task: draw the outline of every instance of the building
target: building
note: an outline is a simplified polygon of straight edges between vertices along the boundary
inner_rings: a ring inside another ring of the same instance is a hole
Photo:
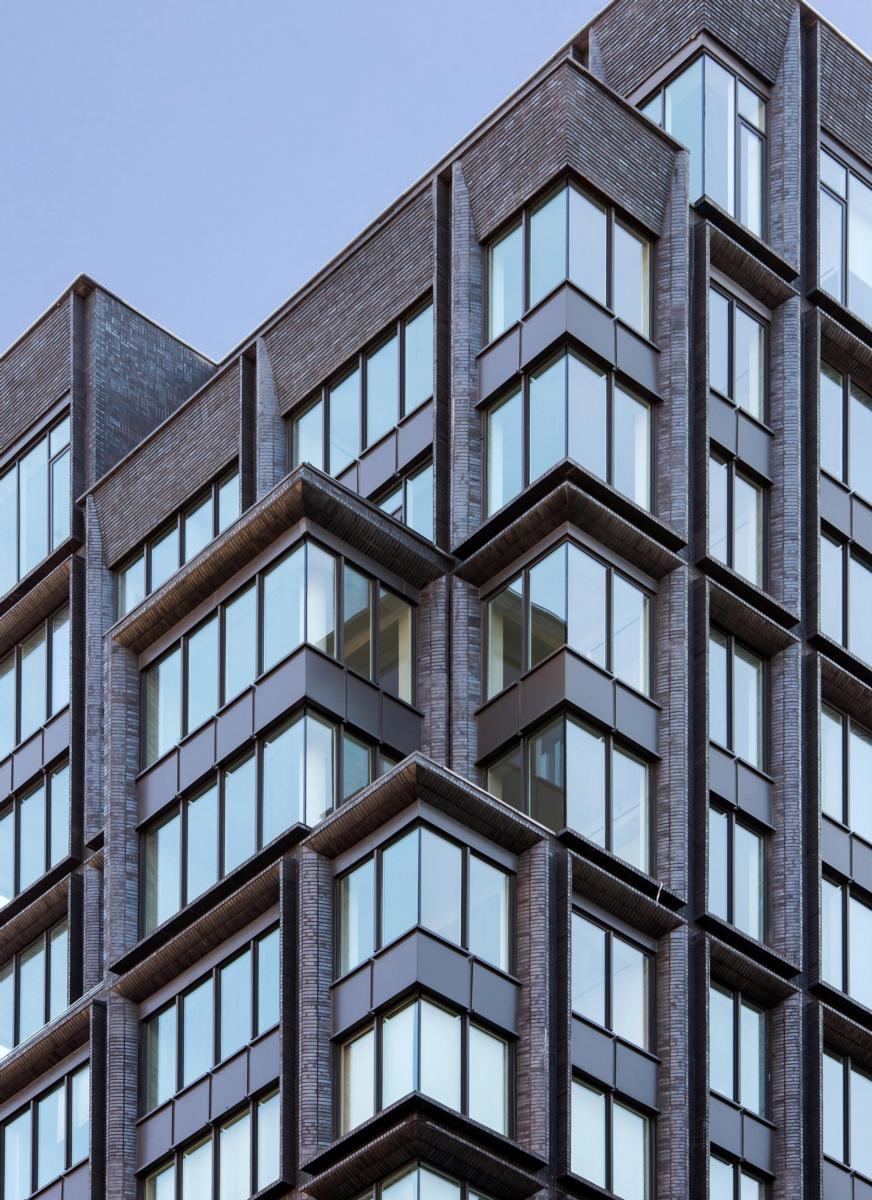
[[[208,361],[83,276],[0,359],[0,1200],[247,1200],[474,1200],[614,1196],[630,1200],[868,1200],[872,1195],[872,625],[872,61],[797,0],[617,0],[221,364]]]

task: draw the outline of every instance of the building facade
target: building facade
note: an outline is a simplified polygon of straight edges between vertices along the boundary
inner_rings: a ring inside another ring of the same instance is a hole
[[[872,129],[872,61],[797,0],[617,0],[223,362],[212,363],[82,276],[0,361],[0,1200],[267,1200],[478,1200],[613,1196],[629,1200],[868,1200],[872,1195]]]

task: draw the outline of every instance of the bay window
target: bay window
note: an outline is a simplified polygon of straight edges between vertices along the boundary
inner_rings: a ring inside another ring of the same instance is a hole
[[[70,854],[70,784],[68,763],[46,773],[42,779],[0,809],[0,909]]]
[[[69,611],[66,605],[44,621],[24,640],[0,660],[0,761],[69,704],[70,684],[70,640]]]
[[[768,1189],[764,1181],[736,1163],[726,1160],[715,1154],[711,1154],[709,1162],[709,1200],[766,1200]]]
[[[709,809],[709,860],[708,905],[710,911],[749,936],[762,942],[765,931],[765,843],[763,835],[731,812],[712,805]]]
[[[26,1107],[6,1121],[2,1127],[3,1186],[1,1194],[5,1200],[23,1200],[35,1192],[41,1190],[89,1156],[90,1117],[90,1088],[89,1065],[85,1064],[28,1103]]]
[[[872,777],[872,734],[842,713],[825,704],[821,706],[820,729],[821,763],[820,767],[821,805],[822,812],[860,836],[872,845],[872,797],[869,792],[869,781]]]
[[[872,180],[867,172],[849,164],[828,148],[821,147],[819,203],[820,231],[819,259],[820,287],[848,308],[867,324],[872,324]]]
[[[765,1117],[767,1100],[767,1075],[766,1017],[764,1012],[741,994],[718,983],[711,983],[709,991],[709,1021],[710,1089],[755,1114]]]
[[[405,477],[378,502],[381,509],[430,541],[434,540],[434,472],[432,459]]]
[[[356,1200],[487,1200],[482,1194],[423,1165],[419,1164],[403,1170],[396,1175],[368,1190]]]
[[[62,1013],[69,1005],[68,962],[68,926],[65,918],[0,966],[0,1058]]]
[[[820,464],[822,469],[854,491],[869,498],[872,490],[868,477],[868,465],[872,459],[872,396],[849,377],[821,361],[820,374]]]
[[[732,296],[712,286],[709,293],[709,385],[712,390],[762,422],[766,416],[767,325]]]
[[[578,911],[572,913],[571,944],[571,1002],[573,1012],[643,1049],[649,1049],[652,967],[650,955],[625,938]]]
[[[872,906],[858,896],[846,885],[824,876],[821,881],[821,978],[867,1007],[872,1009],[872,961],[868,949],[872,943]]]
[[[573,1079],[571,1093],[571,1147],[570,1160],[572,1173],[625,1200],[648,1200],[651,1195],[651,1123],[649,1118],[625,1104],[610,1093],[579,1079]]]
[[[872,626],[867,617],[872,608],[872,566],[847,545],[822,530],[820,537],[820,631],[865,661],[872,664]]]
[[[735,460],[723,458],[718,453],[711,453],[709,462],[710,553],[712,557],[725,564],[757,586],[764,586],[764,524],[765,496],[764,489],[738,468]]]
[[[756,768],[762,770],[764,758],[764,664],[762,659],[736,639],[712,625],[709,642],[709,735],[711,739],[743,759]]]
[[[0,594],[5,593],[70,537],[71,527],[70,419],[67,414],[34,444],[18,457],[17,461],[0,476]]]
[[[822,1063],[823,1105],[823,1154],[872,1180],[872,1141],[868,1135],[872,1124],[872,1075],[850,1058],[825,1050]]]

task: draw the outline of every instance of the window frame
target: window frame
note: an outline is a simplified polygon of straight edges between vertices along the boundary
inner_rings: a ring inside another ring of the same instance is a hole
[[[385,514],[405,525],[419,536],[436,543],[436,505],[434,456],[428,453],[426,457],[404,471],[395,482],[377,493],[373,501]],[[433,476],[431,494],[431,522],[433,529],[433,538],[416,529],[407,521],[408,507],[408,493],[410,483],[429,469]],[[388,504],[399,492],[399,503],[389,508]]]
[[[818,967],[820,981],[826,986],[833,988],[861,1007],[872,1008],[872,1003],[868,1004],[851,989],[852,979],[851,928],[852,920],[851,900],[868,910],[872,921],[872,898],[858,894],[853,882],[839,877],[824,865],[821,875],[821,883],[818,890],[820,909],[820,923],[822,928],[824,916],[822,894],[823,882],[839,890],[840,926],[840,944],[838,948],[841,980],[838,984],[824,977],[824,964],[823,949],[820,950]]]
[[[8,1114],[0,1124],[0,1156],[4,1149],[6,1128],[26,1113],[30,1113],[30,1174],[31,1186],[26,1196],[35,1195],[50,1187],[52,1183],[65,1178],[71,1171],[90,1160],[91,1108],[91,1060],[87,1057],[34,1094],[22,1105]],[[64,1091],[64,1167],[60,1173],[39,1184],[39,1104],[62,1087]],[[73,1158],[73,1091],[75,1079],[87,1071],[88,1074],[88,1151],[79,1158]]]
[[[769,585],[769,530],[770,488],[732,454],[723,450],[717,442],[711,441],[709,451],[709,492],[711,493],[711,465],[712,459],[727,470],[726,540],[727,553],[724,559],[719,558],[712,549],[712,526],[709,520],[709,554],[714,561],[724,566],[751,585],[765,591]],[[759,512],[760,534],[758,548],[760,564],[760,579],[753,579],[741,573],[735,565],[736,516],[735,511],[735,489],[737,476],[759,495]]]
[[[712,271],[706,296],[706,303],[708,316],[709,342],[707,349],[709,368],[707,383],[709,394],[713,394],[769,431],[770,409],[771,330],[772,316],[771,311],[755,301],[753,296],[745,292],[740,293],[736,284],[718,271]],[[735,399],[736,360],[735,355],[736,343],[735,330],[737,309],[761,327],[763,336],[761,413],[759,417]],[[729,306],[727,330],[728,380],[728,395],[712,384],[710,361],[711,292],[717,293]]]
[[[36,435],[26,438],[10,453],[0,468],[0,483],[15,471],[15,545],[14,550],[15,576],[9,587],[0,594],[7,595],[21,582],[69,541],[72,536],[73,506],[72,492],[67,496],[68,510],[67,532],[55,545],[53,523],[55,500],[55,465],[65,456],[71,461],[70,474],[72,478],[72,411],[67,405],[53,415]],[[46,512],[46,553],[22,573],[21,488],[20,465],[23,460],[43,442],[46,446],[46,488],[45,492]],[[65,444],[52,455],[51,448],[52,435],[66,424],[69,426],[69,435]]]
[[[854,177],[868,189],[872,190],[872,170],[858,158],[828,135],[821,128],[817,150],[817,176],[818,186],[816,195],[817,213],[817,247],[818,255],[816,284],[822,294],[833,299],[856,319],[868,326],[869,322],[851,306],[850,285],[850,176]],[[820,236],[821,232],[820,199],[823,191],[832,202],[839,204],[842,215],[842,232],[840,262],[842,277],[842,294],[838,296],[824,287],[820,278]],[[827,153],[845,172],[846,184],[845,195],[841,196],[825,182],[820,169],[821,153]]]
[[[418,1158],[374,1184],[358,1196],[354,1200],[383,1200],[384,1190],[403,1180],[417,1171],[415,1193],[417,1197],[419,1190],[417,1184],[421,1168],[433,1175],[443,1179],[448,1183],[456,1186],[458,1190],[457,1200],[492,1200],[475,1186],[433,1167],[425,1160]]]
[[[645,1183],[645,1200],[653,1200],[655,1193],[656,1169],[656,1154],[655,1123],[651,1114],[629,1098],[625,1099],[616,1089],[593,1077],[573,1068],[570,1084],[569,1107],[570,1111],[569,1162],[569,1173],[574,1179],[583,1180],[599,1190],[599,1185],[589,1178],[573,1170],[572,1161],[571,1115],[573,1090],[576,1085],[584,1087],[602,1096],[604,1100],[603,1144],[605,1175],[605,1192],[611,1195],[614,1175],[615,1150],[613,1109],[616,1104],[645,1120],[646,1126],[647,1148],[647,1168]]]
[[[574,917],[578,916],[605,934],[604,970],[604,1003],[606,1023],[602,1025],[574,1008],[570,997],[570,1010],[573,1017],[595,1028],[604,1030],[616,1039],[651,1057],[655,1057],[656,1051],[651,1047],[655,1039],[657,1007],[656,994],[656,969],[657,961],[656,946],[641,941],[639,933],[627,925],[620,928],[609,919],[609,915],[595,911],[573,897],[570,919],[570,985],[575,951],[574,932]],[[646,964],[645,1045],[639,1045],[614,1030],[613,963],[613,943],[616,938],[644,956]]]
[[[765,944],[769,936],[770,924],[770,905],[769,888],[771,869],[770,830],[758,824],[746,813],[710,797],[707,811],[708,891],[705,908],[717,919],[723,921],[743,936]],[[736,923],[736,835],[735,830],[737,825],[759,839],[761,848],[761,875],[760,936],[750,933]],[[727,916],[716,913],[712,906],[711,887],[711,814],[712,810],[727,818],[727,857],[726,862]]]
[[[0,756],[0,761],[4,761],[24,742],[31,738],[70,705],[70,688],[72,639],[70,633],[71,615],[69,601],[64,602],[31,628],[25,636],[0,657],[0,666],[12,657],[15,680],[13,744],[8,754]],[[21,733],[22,709],[21,697],[22,691],[22,650],[26,644],[41,628],[43,632],[45,653],[45,715],[41,723],[22,738]],[[53,630],[56,620],[66,614],[68,655],[67,662],[67,697],[64,703],[55,708],[53,694],[54,657],[55,653]]]
[[[841,593],[841,637],[836,639],[822,628],[823,612],[823,587],[818,590],[818,632],[825,637],[862,662],[872,664],[872,660],[863,658],[858,649],[851,645],[852,598],[851,575],[851,562],[855,561],[868,572],[872,584],[872,558],[865,553],[853,539],[847,539],[845,535],[821,519],[819,532],[818,551],[818,577],[822,584],[822,556],[820,550],[820,542],[825,539],[838,549],[841,561],[840,589]]]
[[[29,942],[0,964],[0,971],[11,964],[13,1010],[12,1045],[9,1049],[9,1054],[32,1037],[36,1037],[49,1024],[69,1008],[72,1001],[70,975],[71,960],[69,914],[65,914],[62,918],[44,929],[36,938]],[[28,953],[37,945],[41,946],[44,966],[43,977],[43,1020],[25,1039],[21,1038],[21,1012],[22,1008],[20,968],[22,956]],[[51,952],[52,934],[63,929],[66,933],[66,960],[67,974],[65,994],[66,1002],[60,1013],[51,1016],[52,971]],[[0,1054],[0,1062],[6,1057]]]
[[[727,743],[723,744],[711,735],[711,699],[709,695],[709,726],[708,731],[709,743],[713,744],[760,774],[767,775],[771,752],[770,739],[770,677],[769,660],[722,625],[710,622],[709,626],[707,652],[709,656],[709,686],[711,682],[711,670],[710,666],[712,633],[716,630],[726,641],[726,657],[727,661],[726,678],[727,690],[726,699]],[[736,645],[753,655],[761,664],[761,727],[759,731],[760,761],[759,766],[746,759],[735,750],[735,693],[734,662]]]
[[[711,1035],[710,997],[712,989],[729,998],[732,1009],[732,1095],[726,1095],[712,1085],[711,1072],[709,1072],[709,1091],[733,1105],[765,1121],[769,1118],[771,1098],[770,1045],[771,1041],[769,1012],[759,1004],[749,999],[744,992],[714,978],[709,979],[709,1039]],[[759,1112],[743,1104],[741,1100],[742,1082],[742,1029],[741,1022],[742,1010],[745,1006],[758,1013],[761,1019],[762,1039],[760,1068],[762,1080],[762,1104]]]
[[[771,1193],[770,1183],[762,1176],[757,1174],[752,1170],[747,1170],[745,1160],[737,1160],[731,1157],[719,1147],[715,1148],[709,1147],[709,1158],[717,1160],[730,1169],[732,1176],[732,1200],[743,1200],[742,1193],[742,1179],[747,1178],[762,1186],[764,1199],[769,1200]]]
[[[855,735],[872,746],[872,731],[865,726],[846,711],[837,707],[822,695],[818,707],[819,737],[818,766],[820,781],[820,816],[840,824],[854,836],[868,843],[870,839],[856,828],[852,820],[852,801],[851,738]],[[824,808],[823,763],[823,737],[821,731],[825,709],[831,720],[838,720],[840,727],[839,742],[840,746],[841,800],[841,814],[836,818]]]
[[[32,778],[0,805],[0,821],[10,815],[12,820],[13,858],[13,891],[5,905],[0,895],[0,912],[21,895],[40,885],[48,873],[62,864],[71,854],[71,829],[70,820],[72,803],[70,765],[68,757],[64,757],[42,768],[37,777],[38,783]],[[44,867],[38,876],[22,887],[21,880],[21,805],[42,788],[43,796]],[[65,851],[57,861],[52,862],[53,817],[53,800],[54,780],[65,769],[67,773],[67,820],[65,834]]]

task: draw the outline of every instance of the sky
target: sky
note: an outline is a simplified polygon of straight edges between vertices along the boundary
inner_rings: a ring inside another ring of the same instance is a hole
[[[601,0],[166,0],[0,0],[0,351],[9,345],[80,273],[86,273],[213,359],[220,360],[601,9]],[[817,0],[818,9],[867,51],[872,50],[872,32],[865,0]]]

